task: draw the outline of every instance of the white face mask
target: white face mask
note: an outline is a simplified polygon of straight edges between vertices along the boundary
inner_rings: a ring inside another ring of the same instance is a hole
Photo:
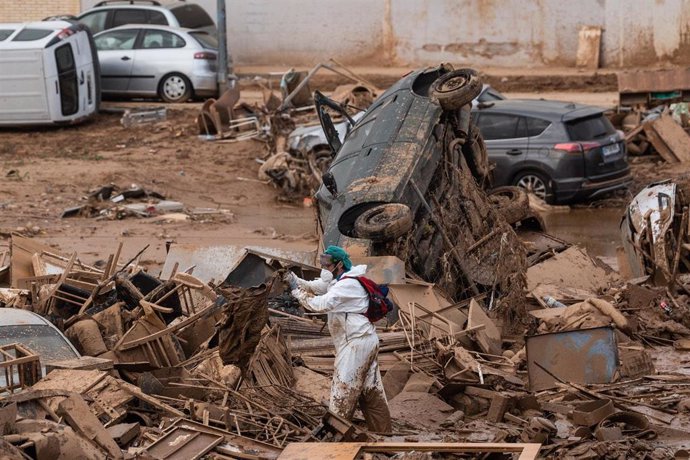
[[[324,269],[321,269],[320,277],[322,281],[326,283],[330,283],[333,279],[334,278],[333,273],[328,270]]]

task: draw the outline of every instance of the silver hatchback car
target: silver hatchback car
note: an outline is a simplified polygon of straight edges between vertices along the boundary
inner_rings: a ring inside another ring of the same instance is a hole
[[[217,71],[217,39],[205,31],[150,25],[137,25],[133,24],[110,29],[94,36],[101,69],[102,94],[116,96],[149,97],[157,96],[167,102],[183,102],[193,97],[214,97],[218,96]]]

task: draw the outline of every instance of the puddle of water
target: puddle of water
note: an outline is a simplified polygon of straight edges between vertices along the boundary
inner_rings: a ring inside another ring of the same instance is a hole
[[[586,209],[572,208],[568,211],[546,212],[541,214],[544,219],[548,233],[569,242],[585,247],[591,256],[597,256],[613,268],[617,270],[616,247],[621,246],[619,227],[623,212],[622,208],[606,208]]]

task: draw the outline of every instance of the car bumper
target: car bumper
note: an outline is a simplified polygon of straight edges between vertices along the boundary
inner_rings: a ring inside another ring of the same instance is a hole
[[[604,194],[618,190],[625,189],[632,183],[633,179],[629,170],[622,175],[611,179],[593,181],[586,179],[579,179],[576,181],[570,181],[556,182],[555,195],[555,201],[559,203],[565,203],[588,199],[592,199]]]
[[[218,90],[217,75],[214,73],[196,73],[192,76],[191,80],[194,90],[196,96],[210,96],[214,97],[218,96]]]

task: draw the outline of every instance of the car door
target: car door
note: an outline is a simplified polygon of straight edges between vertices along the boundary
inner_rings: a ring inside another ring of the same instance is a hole
[[[187,52],[183,49],[186,45],[185,40],[179,35],[168,31],[157,29],[143,29],[141,41],[137,45],[134,51],[134,60],[132,68],[132,76],[129,89],[131,93],[152,95],[157,93],[160,78],[169,73],[174,72],[190,75],[194,59],[193,52]]]
[[[509,185],[513,174],[525,160],[528,149],[528,140],[526,133],[525,121],[523,117],[517,115],[492,112],[479,112],[475,120],[486,143],[489,162],[494,165],[493,176],[495,186]]]
[[[100,34],[95,38],[96,48],[97,48],[101,71],[101,75],[102,91],[108,93],[123,93],[127,92],[132,71],[134,52],[134,46],[140,29],[125,29],[121,30],[106,31]]]
[[[525,116],[524,119],[529,143],[527,155],[527,160],[531,165],[540,170],[552,176],[552,168],[557,164],[558,160],[551,153],[554,143],[554,138],[558,138],[557,133],[556,126],[552,127],[551,121],[539,118],[529,116]]]

